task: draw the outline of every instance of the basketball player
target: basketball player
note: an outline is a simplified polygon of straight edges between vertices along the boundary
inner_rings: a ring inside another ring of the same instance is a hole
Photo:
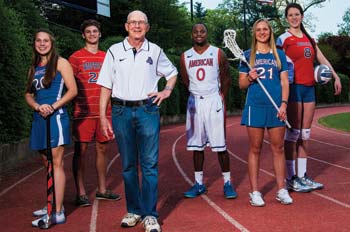
[[[276,44],[283,49],[288,57],[293,61],[295,69],[294,83],[290,85],[290,93],[287,114],[293,130],[287,130],[285,137],[285,149],[287,172],[287,187],[297,192],[309,192],[309,191],[323,188],[323,184],[315,181],[307,174],[308,141],[310,137],[311,127],[315,109],[314,69],[313,67],[315,59],[321,64],[325,64],[332,69],[333,76],[335,80],[334,85],[335,95],[341,94],[341,84],[340,79],[332,67],[315,42],[310,36],[305,29],[302,22],[304,13],[302,7],[296,3],[289,3],[285,10],[285,16],[289,25],[289,30],[278,37]],[[298,170],[296,175],[296,165]]]
[[[106,189],[106,154],[107,144],[110,139],[102,135],[100,127],[99,108],[100,86],[96,84],[99,73],[106,53],[98,49],[99,39],[101,36],[100,23],[95,20],[90,19],[83,22],[81,28],[82,36],[85,41],[85,47],[75,52],[70,56],[69,60],[73,68],[74,75],[77,82],[78,90],[78,96],[74,99],[73,122],[73,135],[75,142],[75,150],[72,163],[73,172],[76,186],[77,194],[75,201],[77,206],[89,206],[90,204],[84,185],[85,160],[89,142],[96,140],[96,168],[98,176],[98,188],[96,194],[96,199],[115,200],[119,200],[120,196],[114,193],[110,190]],[[109,104],[107,116],[111,122],[111,108]]]
[[[226,149],[225,134],[225,111],[224,96],[226,96],[231,83],[231,78],[229,72],[229,65],[225,53],[220,49],[209,44],[207,39],[208,35],[208,28],[202,23],[196,23],[192,29],[192,37],[193,47],[185,52],[181,55],[181,75],[184,83],[190,92],[187,107],[187,119],[186,123],[187,137],[187,150],[193,151],[193,155],[195,184],[183,195],[188,198],[193,198],[206,192],[207,190],[203,182],[204,149],[209,144],[213,152],[217,152],[219,161],[221,168],[224,181],[224,196],[228,199],[236,198],[237,194],[231,182],[230,171],[230,163],[229,156]]]

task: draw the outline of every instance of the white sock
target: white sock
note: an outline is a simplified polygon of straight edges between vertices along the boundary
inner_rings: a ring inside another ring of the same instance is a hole
[[[203,183],[203,171],[197,171],[199,172],[195,172],[195,181],[200,185],[204,184]]]
[[[299,178],[304,177],[305,172],[306,174],[307,158],[297,158],[298,172],[298,176]]]
[[[292,178],[295,174],[295,160],[286,160],[286,164],[287,178],[289,180],[293,179]]]
[[[224,184],[229,181],[231,181],[230,172],[222,172],[223,180],[224,180]]]

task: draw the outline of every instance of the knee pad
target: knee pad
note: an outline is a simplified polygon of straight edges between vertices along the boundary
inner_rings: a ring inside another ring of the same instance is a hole
[[[289,130],[288,128],[286,131],[285,136],[285,140],[288,141],[293,142],[297,142],[298,139],[300,135],[300,129],[297,129],[293,128]]]
[[[311,129],[309,128],[307,129],[302,129],[301,132],[301,139],[304,140],[309,140],[310,138]]]

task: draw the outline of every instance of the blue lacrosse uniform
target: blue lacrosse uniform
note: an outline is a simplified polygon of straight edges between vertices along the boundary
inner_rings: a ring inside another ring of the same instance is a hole
[[[36,102],[41,105],[42,104],[47,104],[51,105],[58,100],[63,96],[65,92],[65,88],[64,81],[60,72],[58,70],[57,72],[49,87],[50,88],[45,88],[42,83],[46,70],[46,66],[38,66],[35,70],[34,78],[32,84],[32,88]],[[66,144],[70,144],[70,126],[68,112],[65,106],[58,109],[51,115],[50,122],[51,143],[51,147],[55,147]],[[46,121],[36,110],[33,114],[33,118],[31,131],[30,140],[29,144],[31,149],[36,150],[41,150],[46,149],[47,145],[46,130]]]
[[[241,124],[246,126],[253,127],[265,128],[285,126],[285,123],[279,120],[277,116],[277,111],[259,84],[255,81],[248,88],[244,110],[242,115]],[[277,50],[281,63],[281,70],[278,69],[277,62],[272,52],[267,53],[265,54],[257,52],[255,62],[254,68],[256,68],[261,82],[265,87],[277,105],[280,106],[282,99],[282,89],[280,77],[280,73],[288,71],[288,66],[285,54],[282,50],[278,49]],[[239,68],[239,72],[248,74],[249,70],[248,66],[243,62],[241,62]],[[244,52],[244,54],[248,62],[250,58],[250,49]]]

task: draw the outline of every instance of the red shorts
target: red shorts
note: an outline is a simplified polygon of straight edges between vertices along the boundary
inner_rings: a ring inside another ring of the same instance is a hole
[[[83,142],[90,142],[95,140],[99,142],[105,142],[109,141],[102,133],[100,126],[100,119],[98,118],[88,118],[84,119],[74,119],[73,121],[72,128],[72,132],[74,141]],[[110,117],[108,117],[109,122],[112,123]]]

